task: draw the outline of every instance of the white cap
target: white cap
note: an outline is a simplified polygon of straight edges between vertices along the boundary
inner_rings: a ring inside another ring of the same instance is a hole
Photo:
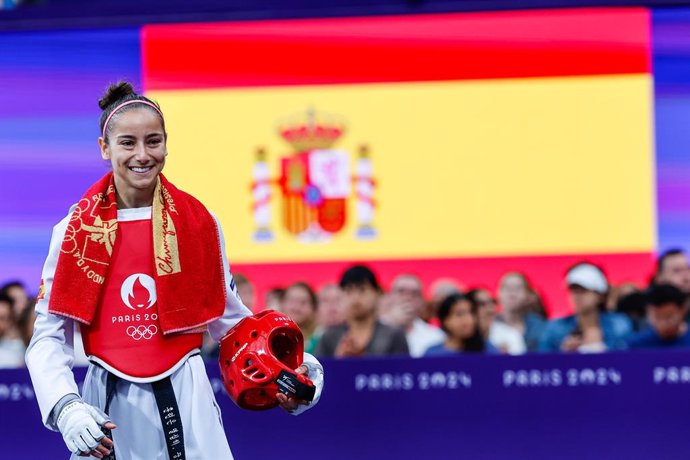
[[[582,263],[571,269],[568,273],[566,279],[568,286],[577,285],[589,290],[604,294],[608,291],[608,284],[606,278],[599,268],[587,263]]]

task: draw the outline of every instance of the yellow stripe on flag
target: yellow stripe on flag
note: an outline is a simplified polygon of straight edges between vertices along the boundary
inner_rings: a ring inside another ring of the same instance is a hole
[[[406,258],[649,251],[654,247],[654,215],[652,125],[652,83],[650,75],[609,76],[451,82],[164,91],[147,94],[161,103],[170,135],[167,175],[175,184],[202,200],[221,219],[231,259],[236,263],[377,258]],[[284,229],[282,194],[277,186],[273,188],[272,211],[273,243],[253,242],[252,198],[249,188],[256,147],[265,147],[274,179],[280,172],[280,158],[293,152],[274,130],[278,121],[310,109],[346,119],[347,130],[335,147],[350,152],[352,175],[361,144],[369,146],[376,184],[374,199],[377,204],[374,225],[379,237],[365,242],[356,238],[355,197],[349,198],[345,228],[325,244],[304,244]]]

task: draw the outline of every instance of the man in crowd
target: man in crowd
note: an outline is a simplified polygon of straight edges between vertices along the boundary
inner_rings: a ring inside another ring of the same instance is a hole
[[[690,293],[690,268],[687,256],[683,250],[675,248],[663,252],[658,259],[654,281],[655,284],[669,284],[676,287],[687,297]]]
[[[647,292],[647,321],[651,327],[631,337],[628,342],[629,348],[634,349],[649,349],[690,348],[690,335],[688,324],[683,320],[688,309],[685,305],[685,295],[676,287],[668,284],[652,285]]]
[[[441,329],[431,326],[419,317],[425,306],[422,284],[418,277],[410,274],[403,274],[396,277],[392,283],[387,311],[382,312],[381,320],[389,324],[400,328],[405,331],[411,357],[421,357],[429,347],[442,343],[445,339],[445,335]]]
[[[375,275],[370,269],[364,266],[353,266],[342,275],[340,285],[344,295],[343,299],[345,308],[346,324],[332,327],[325,331],[317,346],[316,352],[317,356],[334,357],[378,356],[399,354],[408,355],[409,351],[404,332],[397,328],[382,323],[378,317],[377,307],[381,294],[381,288]]]

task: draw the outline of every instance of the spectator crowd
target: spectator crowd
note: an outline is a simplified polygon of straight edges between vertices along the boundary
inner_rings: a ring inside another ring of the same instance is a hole
[[[458,281],[451,278],[439,279],[429,287],[430,297],[424,298],[425,287],[415,274],[403,273],[395,277],[387,293],[381,286],[375,273],[366,265],[355,265],[346,270],[337,282],[325,284],[317,290],[307,282],[298,282],[286,287],[273,289],[266,294],[263,304],[259,307],[252,282],[240,274],[235,274],[235,284],[244,303],[255,312],[265,307],[278,310],[291,317],[302,330],[306,351],[325,358],[342,358],[366,356],[408,355],[414,357],[455,355],[459,353],[520,354],[536,352],[597,353],[612,350],[690,348],[690,267],[686,253],[678,248],[662,253],[657,260],[655,272],[647,286],[626,283],[616,286],[610,284],[603,268],[585,261],[572,266],[565,275],[564,286],[574,310],[573,314],[564,318],[548,319],[537,287],[523,274],[517,271],[505,273],[494,292],[486,287],[478,286],[463,289]],[[20,282],[10,282],[0,288],[0,368],[23,367],[24,355],[33,331],[35,299],[29,298],[25,288]],[[208,339],[201,352],[210,359],[218,355],[217,345]],[[76,345],[76,365],[87,363],[82,349]]]

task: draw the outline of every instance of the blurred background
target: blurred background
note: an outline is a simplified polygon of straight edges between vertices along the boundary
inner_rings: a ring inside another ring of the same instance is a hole
[[[690,1],[429,0],[325,1],[168,1],[0,0],[0,358],[0,387],[0,458],[38,458],[16,446],[41,440],[51,458],[65,458],[61,437],[42,428],[23,356],[33,325],[33,310],[52,229],[89,186],[109,170],[98,149],[98,100],[109,83],[125,79],[162,106],[169,135],[166,177],[204,203],[222,223],[229,260],[243,301],[256,312],[268,307],[286,312],[300,325],[310,348],[326,364],[327,384],[320,407],[294,420],[282,414],[241,413],[222,392],[212,342],[204,350],[236,458],[295,458],[306,449],[313,458],[658,459],[686,458],[690,443],[685,433],[690,392],[690,337],[687,326],[690,273],[686,251],[690,243]],[[343,273],[355,264],[370,269],[379,282],[375,318],[405,336],[406,347],[343,351],[337,334],[353,322],[351,308],[340,285]],[[293,453],[281,438],[265,442],[266,426],[280,427],[282,433],[305,443]],[[467,327],[450,323],[455,313],[468,315]]]

